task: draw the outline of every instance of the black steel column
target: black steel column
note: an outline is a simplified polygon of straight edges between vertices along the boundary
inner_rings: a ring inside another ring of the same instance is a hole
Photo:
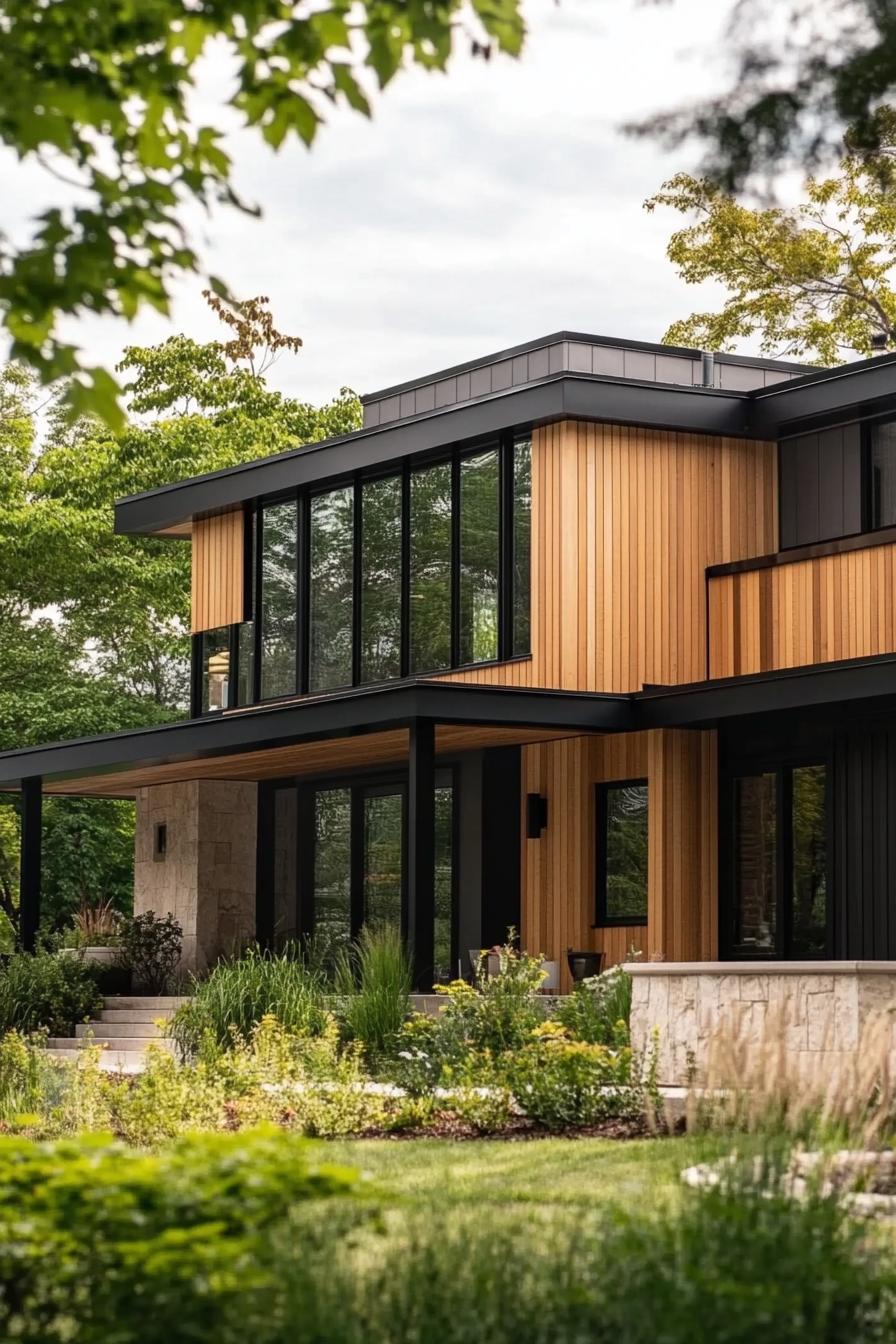
[[[20,904],[20,935],[22,947],[29,952],[34,951],[40,917],[42,843],[42,779],[38,776],[22,779],[21,794]]]
[[[408,897],[407,938],[413,964],[415,988],[421,992],[431,992],[434,972],[435,842],[435,737],[434,722],[426,719],[414,719],[410,725],[407,809],[407,883]]]

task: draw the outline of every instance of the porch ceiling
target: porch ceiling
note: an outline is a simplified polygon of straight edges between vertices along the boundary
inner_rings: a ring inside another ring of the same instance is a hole
[[[408,758],[408,729],[396,729],[386,732],[314,742],[186,762],[139,767],[109,775],[90,776],[56,782],[45,781],[44,791],[49,794],[102,797],[133,797],[141,787],[198,779],[258,781],[280,778],[309,777],[403,764]],[[466,751],[546,740],[570,735],[549,730],[504,728],[481,728],[451,725],[435,725],[436,756],[447,758]]]
[[[425,681],[406,682],[310,697],[151,728],[0,753],[0,790],[17,790],[25,780],[41,780],[44,792],[127,798],[144,785],[197,778],[258,780],[293,775],[309,775],[400,762],[407,756],[409,724],[424,719],[437,726],[436,750],[441,756],[477,748],[621,730],[631,726],[629,697]]]

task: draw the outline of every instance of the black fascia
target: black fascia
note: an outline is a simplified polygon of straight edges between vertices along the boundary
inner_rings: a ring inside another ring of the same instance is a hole
[[[151,534],[204,514],[212,514],[268,495],[293,492],[296,488],[399,465],[405,458],[565,418],[576,418],[665,429],[751,437],[749,393],[594,375],[559,373],[532,384],[381,427],[374,427],[118,500],[115,507],[116,534]]]
[[[896,695],[896,654],[885,654],[880,656],[778,670],[681,686],[647,688],[632,697],[632,719],[638,729],[669,727],[709,727],[725,719],[782,710],[793,710],[815,706],[836,705],[852,701],[892,700]]]
[[[631,697],[624,695],[479,686],[422,679],[298,699],[272,706],[78,740],[0,753],[0,789],[17,787],[23,778],[40,775],[49,782],[146,766],[186,762],[330,738],[366,734],[404,726],[420,716],[443,724],[553,728],[568,734],[626,731],[631,728]]]
[[[896,352],[809,374],[750,393],[750,423],[753,437],[786,438],[818,428],[893,411],[896,406]]]

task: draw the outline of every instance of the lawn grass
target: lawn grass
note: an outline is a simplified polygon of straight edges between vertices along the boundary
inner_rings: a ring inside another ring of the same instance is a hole
[[[320,1145],[329,1159],[361,1169],[379,1186],[414,1203],[439,1206],[443,1209],[523,1204],[585,1211],[604,1205],[664,1209],[679,1201],[681,1169],[706,1156],[706,1139],[671,1138],[618,1141],[594,1138],[550,1138],[526,1141],[474,1140],[459,1142],[446,1139],[332,1141]]]

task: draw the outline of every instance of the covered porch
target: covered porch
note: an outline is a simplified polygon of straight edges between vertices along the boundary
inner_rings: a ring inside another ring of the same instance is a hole
[[[539,807],[527,802],[522,753],[530,748],[627,729],[630,719],[629,697],[420,681],[290,701],[137,731],[0,755],[0,787],[22,791],[21,934],[24,945],[33,947],[40,919],[42,800],[46,794],[136,800],[135,911],[173,912],[184,929],[184,967],[198,969],[256,939],[270,946],[315,932],[324,921],[353,936],[371,911],[400,919],[420,990],[466,967],[469,948],[491,945],[524,920],[522,867],[530,833]],[[328,856],[321,847],[321,798],[328,803],[331,824]]]

